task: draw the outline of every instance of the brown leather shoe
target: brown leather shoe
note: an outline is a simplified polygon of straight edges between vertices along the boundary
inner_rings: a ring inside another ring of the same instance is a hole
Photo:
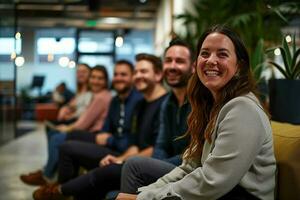
[[[47,182],[44,178],[41,170],[38,170],[38,171],[31,173],[30,173],[26,175],[24,174],[20,176],[20,178],[24,183],[29,185],[38,186],[45,185]]]
[[[60,186],[56,183],[54,184],[47,184],[41,187],[34,191],[33,195],[33,199],[36,200],[64,200],[65,198],[59,191],[58,187]]]

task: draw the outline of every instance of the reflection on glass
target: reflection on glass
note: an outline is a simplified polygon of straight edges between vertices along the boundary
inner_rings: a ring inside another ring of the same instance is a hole
[[[150,54],[154,53],[153,42],[154,44],[153,37],[153,33],[152,31],[144,30],[131,30],[131,31],[123,36],[124,41],[123,46],[116,48],[116,58],[117,60],[121,59],[125,59],[129,60],[133,62],[135,61],[135,55],[141,53],[150,53]]]
[[[8,55],[10,56],[13,52],[17,52],[15,53],[20,54],[21,52],[21,43],[22,43],[21,39],[17,40],[16,41],[16,51],[15,48],[15,38],[13,37],[2,37],[4,38],[0,38],[0,55]]]
[[[52,54],[71,54],[74,52],[75,48],[75,39],[73,38],[60,38],[60,40],[56,40],[58,39],[53,37],[52,38],[48,37],[46,38],[38,38],[37,43],[37,53],[40,55],[47,55],[51,53]]]
[[[81,32],[78,44],[78,48],[79,52],[86,53],[94,53],[112,52],[113,50],[114,41],[114,37],[112,32],[89,31],[84,31],[82,32]]]

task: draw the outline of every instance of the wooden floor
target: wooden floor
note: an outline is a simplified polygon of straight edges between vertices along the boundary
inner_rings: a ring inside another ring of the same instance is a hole
[[[34,124],[35,130],[5,144],[0,147],[0,200],[32,200],[32,192],[37,188],[35,187],[26,185],[22,183],[19,179],[19,174],[30,172],[34,170],[41,169],[45,162],[47,158],[46,149],[46,139],[44,131],[44,128],[42,124]]]

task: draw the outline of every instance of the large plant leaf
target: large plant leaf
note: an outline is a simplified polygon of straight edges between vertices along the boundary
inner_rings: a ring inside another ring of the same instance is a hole
[[[265,69],[266,67],[265,63],[261,63],[257,65],[256,65],[254,69],[252,71],[254,75],[256,82],[261,82],[259,81],[263,80],[262,73]]]
[[[290,77],[286,72],[286,71],[283,67],[276,63],[272,61],[269,61],[270,64],[274,66],[274,67],[280,71],[285,78],[290,79]]]
[[[281,13],[279,10],[280,9],[274,8],[270,8],[287,24],[289,23],[286,17],[282,14]]]
[[[285,16],[283,17],[288,21],[289,21],[288,17],[289,15],[298,14],[300,13],[300,3],[298,2],[286,2],[284,3],[283,3],[277,6],[276,8],[280,14]]]
[[[283,47],[279,47],[281,54],[281,55],[284,65],[288,80],[289,78],[290,80],[291,74],[291,72],[287,56],[287,52],[286,51]]]
[[[296,73],[296,72],[300,70],[299,67],[300,69],[299,63],[300,61],[298,61],[297,65],[296,63],[300,54],[300,47],[294,54],[293,56],[291,65],[292,69],[292,73],[295,77],[293,78],[297,78]]]
[[[295,54],[296,52],[296,34],[293,34],[293,36],[292,41],[293,39],[292,48],[292,54]]]
[[[239,27],[244,26],[248,24],[253,20],[256,18],[257,18],[257,13],[253,12],[248,12],[250,13],[245,13],[239,14],[231,17],[226,21],[233,27]]]
[[[291,66],[292,58],[290,50],[287,42],[285,37],[283,37],[282,45],[286,55],[286,64],[285,62],[286,66],[284,67],[288,68],[287,71],[292,71]]]
[[[248,1],[246,4],[244,0],[236,0],[233,2],[226,0],[198,0],[193,2],[191,9],[185,11],[185,14],[189,14],[189,16],[183,16],[175,19],[184,20],[185,24],[182,28],[187,29],[180,34],[186,34],[182,37],[186,39],[187,33],[192,33],[189,35],[195,44],[202,32],[212,25],[217,24],[227,24],[240,34],[244,41],[251,55],[255,49],[258,39],[262,38],[271,43],[280,41],[281,37],[280,28],[282,24],[282,20],[278,20],[278,15],[275,15],[273,10],[267,8],[265,0]],[[277,8],[279,2],[272,2],[274,8]],[[271,33],[279,33],[277,34],[269,34]],[[280,12],[282,11],[278,8]]]
[[[260,38],[253,53],[251,56],[251,65],[253,73],[255,77],[255,80],[259,82],[260,81],[262,77],[262,73],[265,68],[265,62],[264,64],[265,59],[264,50],[264,42],[262,38]]]
[[[296,68],[295,74],[295,78],[299,78],[300,76],[300,61],[298,61],[295,68]]]

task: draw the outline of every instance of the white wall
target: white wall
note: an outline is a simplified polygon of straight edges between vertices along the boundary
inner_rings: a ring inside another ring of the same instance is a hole
[[[172,22],[172,17],[171,19],[172,14],[171,2],[173,0],[163,0],[165,1],[161,1],[160,4],[157,14],[157,18],[155,32],[155,43],[154,48],[157,55],[162,55],[163,52],[165,48],[168,44],[171,38]]]
[[[184,33],[185,28],[184,30],[182,27],[182,22],[178,21],[179,20],[174,20],[174,16],[182,13],[186,10],[192,10],[192,4],[194,0],[163,0],[160,4],[157,14],[157,18],[155,34],[155,51],[157,55],[161,55],[164,51],[165,47],[167,47],[170,40],[171,40],[173,32],[180,33]]]
[[[193,2],[197,0],[173,0],[173,10],[174,16],[181,14],[182,14],[186,11],[187,11],[191,12],[195,14],[195,12],[193,6]],[[186,30],[184,26],[183,28],[183,24],[181,20],[178,19],[173,21],[173,26],[174,32],[178,33],[176,34],[184,35],[186,34]]]

